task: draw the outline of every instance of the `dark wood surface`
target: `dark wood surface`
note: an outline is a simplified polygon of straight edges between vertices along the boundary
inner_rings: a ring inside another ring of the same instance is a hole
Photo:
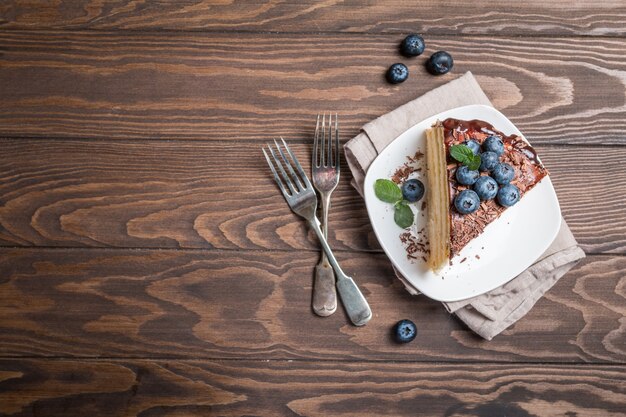
[[[2,59],[3,100],[0,109],[0,136],[16,137],[99,139],[103,140],[180,139],[203,141],[264,141],[280,134],[292,140],[310,139],[317,111],[331,108],[341,114],[343,137],[353,137],[364,123],[470,70],[492,100],[535,144],[625,144],[622,133],[626,128],[626,107],[624,100],[626,38],[483,36],[428,36],[429,53],[442,48],[454,54],[455,72],[439,77],[429,76],[423,66],[424,58],[402,59],[397,50],[402,34],[284,34],[266,33],[209,34],[145,32],[138,33],[99,31],[0,31],[0,52]],[[391,62],[406,61],[412,76],[402,85],[393,86],[385,82],[384,74]]]
[[[364,2],[67,1],[41,2],[11,0],[0,3],[0,416],[496,416],[626,416],[626,170],[626,5],[620,1],[590,2]],[[330,240],[343,266],[359,282],[374,311],[374,319],[362,329],[351,326],[341,308],[330,318],[318,318],[310,310],[313,269],[320,255],[315,238],[283,202],[260,155],[260,146],[272,137],[285,136],[307,169],[316,112],[330,109],[339,112],[344,143],[368,121],[468,71],[472,71],[489,97],[535,144],[552,177],[565,218],[588,257],[566,275],[521,320],[490,342],[480,339],[436,302],[409,295],[397,280],[372,231],[362,200],[350,185],[347,165],[332,201]],[[455,56],[454,72],[442,77],[430,77],[423,68],[424,56],[409,60],[398,55],[397,45],[407,32],[425,33],[428,53],[444,48]],[[416,321],[419,333],[415,342],[397,346],[390,337],[391,326],[403,317]],[[406,83],[392,87],[383,80],[385,68],[395,61],[407,62],[412,75]]]

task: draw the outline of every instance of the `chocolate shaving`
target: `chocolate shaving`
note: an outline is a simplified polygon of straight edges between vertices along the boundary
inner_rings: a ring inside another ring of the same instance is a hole
[[[400,239],[407,253],[407,259],[417,259],[422,258],[426,263],[425,255],[430,253],[429,247],[429,243],[426,237],[425,231],[424,227],[415,234],[410,231],[406,231],[400,235]]]
[[[424,153],[418,151],[412,156],[407,156],[407,161],[399,168],[395,171],[391,178],[392,181],[397,184],[400,184],[407,180],[412,173],[418,172],[422,172],[422,167],[416,165],[416,163],[424,157]]]

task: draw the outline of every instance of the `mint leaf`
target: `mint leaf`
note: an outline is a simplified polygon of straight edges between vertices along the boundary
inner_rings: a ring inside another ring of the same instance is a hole
[[[473,151],[467,146],[462,144],[457,145],[450,146],[450,153],[453,158],[462,164],[466,164],[473,159],[474,155]]]
[[[394,204],[402,199],[402,193],[398,185],[393,182],[393,181],[385,179],[377,179],[374,185],[375,195],[381,200],[385,202]]]
[[[461,144],[457,145],[450,146],[450,153],[453,158],[464,165],[465,165],[471,170],[476,170],[479,168],[481,161],[480,155],[475,155],[471,149],[468,146]]]
[[[394,220],[399,227],[404,228],[408,228],[413,224],[414,220],[414,216],[413,212],[410,208],[405,201],[401,201],[396,204],[395,205]]]
[[[469,170],[478,170],[481,163],[481,159],[480,155],[474,155],[469,163],[466,164]]]

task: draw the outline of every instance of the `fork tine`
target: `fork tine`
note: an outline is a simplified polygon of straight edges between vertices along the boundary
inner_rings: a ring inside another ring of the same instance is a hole
[[[299,162],[288,146],[283,138],[281,136],[281,140],[284,146],[291,158],[294,163],[297,170],[300,175],[300,176],[304,183],[304,189],[309,188],[311,190],[312,186],[308,178]]]
[[[319,136],[320,118],[320,114],[317,114],[317,119],[315,131],[313,149],[313,159],[312,164],[315,168],[320,166],[319,161],[318,148]]]
[[[282,164],[276,155],[272,146],[269,143],[268,147],[275,163],[279,170],[282,175],[281,176],[283,180],[287,185],[292,195],[297,193],[290,178],[287,173],[284,169]]]
[[[326,136],[326,135],[325,112],[323,113],[322,124],[322,142],[320,152],[320,166],[324,166],[326,165],[325,152],[326,144],[325,146]]]
[[[334,161],[334,165],[336,169],[339,169],[339,155],[340,157],[339,148],[339,135],[338,120],[338,116],[336,112],[335,119],[335,138]]]
[[[282,159],[286,165],[287,169],[291,175],[291,178],[293,178],[294,182],[298,188],[298,192],[302,191],[304,188],[304,186],[294,170],[291,163],[289,162],[282,149],[276,140],[274,138],[274,142],[280,154]]]
[[[287,193],[287,192],[284,185],[280,179],[280,178],[274,166],[264,148],[262,148],[263,153],[272,172],[275,180],[285,198],[288,199],[292,196]]]
[[[327,141],[327,145],[325,149],[326,155],[326,165],[328,166],[332,166],[333,162],[331,156],[331,151],[333,142],[332,141],[332,113],[329,112],[329,125]]]

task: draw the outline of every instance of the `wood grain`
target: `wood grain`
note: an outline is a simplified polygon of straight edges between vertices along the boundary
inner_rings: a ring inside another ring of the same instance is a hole
[[[626,355],[624,316],[626,256],[591,256],[562,279],[524,318],[490,343],[480,339],[447,313],[440,303],[410,296],[395,277],[388,261],[382,254],[340,253],[338,257],[345,270],[355,277],[373,310],[373,320],[363,328],[352,327],[341,309],[328,319],[315,316],[310,307],[313,270],[319,256],[312,252],[219,251],[88,250],[49,249],[0,249],[0,357],[79,357],[305,359],[328,360],[494,361],[561,362],[624,362]],[[405,317],[417,323],[419,334],[415,342],[400,347],[391,340],[391,327]]]
[[[159,416],[329,416],[431,416],[470,417],[516,416],[521,417],[545,416],[548,410],[554,415],[600,417],[621,417],[626,406],[625,366],[485,365],[427,365],[411,363],[358,363],[291,361],[226,361],[66,360],[1,360],[0,365],[0,412],[4,416],[52,416],[85,415],[114,417],[142,415]]]
[[[496,34],[501,35],[540,34],[625,35],[626,8],[623,2],[617,0],[598,2],[556,0],[549,2],[535,0],[518,3],[502,1],[469,1],[441,2],[433,0],[414,2],[399,0],[381,2],[343,1],[310,2],[294,1],[269,2],[265,1],[230,1],[226,2],[178,0],[174,2],[156,1],[149,2],[122,0],[111,1],[93,0],[78,0],[70,2],[33,2],[25,0],[7,0],[0,5],[0,28],[17,29],[39,29],[44,28],[77,29],[166,30],[308,32],[335,31],[348,32],[394,32],[405,33],[418,31],[427,34]]]
[[[146,141],[123,143],[112,141],[34,140],[0,140],[0,244],[7,246],[130,247],[309,250],[318,250],[317,240],[302,220],[291,212],[279,193],[261,153],[259,144],[248,142],[232,146],[231,142],[180,142]],[[607,166],[619,167],[626,158],[626,147],[563,147],[539,146],[538,151],[551,172],[565,218],[585,250],[591,253],[626,253],[626,191],[622,185],[626,180],[626,172],[617,169],[607,176]],[[330,220],[331,245],[338,250],[380,251],[362,200],[349,183],[351,176],[345,163],[340,186],[334,194]],[[308,171],[311,145],[296,144],[292,147]]]
[[[429,52],[442,48],[451,52],[456,62],[453,73],[440,77],[429,76],[423,68],[424,57],[408,61],[411,73],[409,81],[397,86],[388,85],[383,76],[390,64],[402,60],[397,51],[397,35],[309,34],[305,36],[265,33],[216,34],[211,36],[184,33],[38,32],[0,32],[0,82],[3,98],[0,104],[0,136],[126,139],[266,140],[281,134],[288,138],[310,138],[316,112],[332,108],[340,113],[344,138],[354,136],[364,123],[470,70],[474,73],[496,106],[505,112],[535,144],[626,144],[626,62],[620,58],[626,55],[626,39],[534,37],[497,38],[465,36],[429,38]]]

